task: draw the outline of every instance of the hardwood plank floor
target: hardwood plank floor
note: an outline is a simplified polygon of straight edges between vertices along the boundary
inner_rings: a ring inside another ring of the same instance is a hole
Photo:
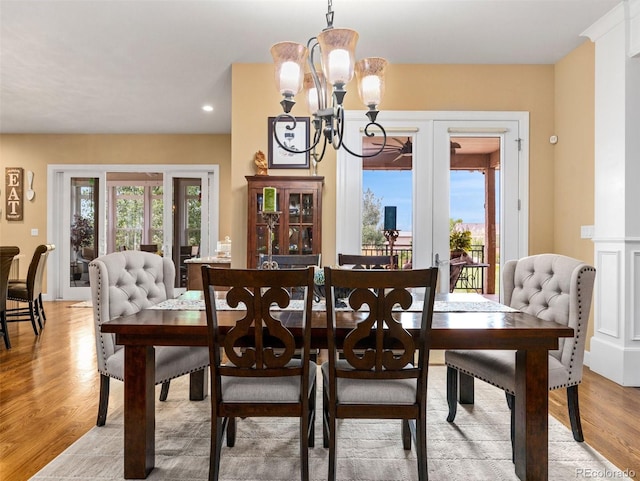
[[[99,379],[95,363],[95,345],[91,309],[68,307],[75,302],[45,302],[47,323],[41,335],[35,338],[29,322],[10,323],[9,330],[13,347],[7,351],[2,344],[0,349],[0,480],[22,481],[29,478],[95,425],[99,388]],[[637,479],[640,474],[640,423],[637,416],[640,411],[640,389],[622,387],[586,369],[583,382],[580,388],[580,405],[584,434],[587,442],[622,470],[635,470]],[[560,390],[550,394],[550,412],[568,427],[565,391]],[[122,401],[122,383],[111,382],[110,409]]]

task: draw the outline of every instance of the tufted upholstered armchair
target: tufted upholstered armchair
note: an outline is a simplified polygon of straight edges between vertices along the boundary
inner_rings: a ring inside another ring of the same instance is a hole
[[[503,270],[504,304],[542,319],[559,323],[574,328],[573,338],[559,338],[559,350],[549,351],[549,390],[566,388],[569,414],[574,439],[579,442],[583,441],[578,399],[578,384],[582,381],[583,363],[587,324],[590,310],[595,274],[595,268],[573,258],[555,254],[540,254],[506,262]],[[461,404],[473,404],[473,378],[478,378],[505,390],[511,414],[511,435],[513,444],[515,407],[515,351],[493,350],[450,350],[445,352],[445,363],[447,367],[447,398],[449,406],[448,422],[452,422],[455,418],[458,393]]]
[[[174,296],[175,267],[172,260],[150,253],[138,251],[123,251],[102,256],[93,260],[89,265],[89,272],[92,297],[97,350],[98,369],[101,381],[97,425],[105,425],[108,406],[110,377],[124,381],[124,346],[115,344],[115,335],[101,332],[101,324],[117,317],[133,314],[143,309],[148,308]],[[160,401],[166,400],[170,380],[182,375],[204,370],[209,364],[208,348],[204,347],[160,346],[155,348],[156,372],[155,384],[162,384]]]

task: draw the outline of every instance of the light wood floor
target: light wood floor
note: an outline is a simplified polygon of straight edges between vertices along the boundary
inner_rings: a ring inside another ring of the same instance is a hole
[[[9,330],[13,347],[8,351],[0,345],[0,479],[16,481],[27,480],[72,443],[95,425],[99,386],[95,363],[95,347],[91,308],[68,308],[73,302],[46,302],[47,324],[42,334],[36,338],[29,323],[10,323]],[[580,388],[580,405],[585,440],[622,470],[635,470],[636,477],[640,476],[640,388],[624,388],[586,369],[583,383]],[[550,395],[550,412],[568,426],[565,392],[561,390]],[[122,383],[112,381],[111,404],[122,397]]]

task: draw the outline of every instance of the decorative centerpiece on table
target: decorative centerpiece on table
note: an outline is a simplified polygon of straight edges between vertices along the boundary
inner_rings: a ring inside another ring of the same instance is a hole
[[[324,269],[316,266],[314,276],[314,301],[319,303],[322,299],[326,299],[325,280]],[[347,305],[345,301],[349,296],[351,290],[347,288],[341,288],[339,287],[334,289],[335,297],[334,303],[336,307],[346,307]]]

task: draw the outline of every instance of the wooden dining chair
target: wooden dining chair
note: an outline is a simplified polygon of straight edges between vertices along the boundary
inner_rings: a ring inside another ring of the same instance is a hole
[[[354,269],[388,269],[393,265],[397,270],[398,264],[398,255],[394,253],[394,256],[384,255],[362,255],[340,254],[338,256],[338,265],[342,266],[347,265],[352,265]]]
[[[304,269],[311,266],[318,267],[320,266],[321,254],[287,254],[285,255],[272,255],[272,262],[275,262],[275,268],[280,269]],[[265,269],[268,262],[268,255],[264,254],[260,254],[258,264],[258,269]],[[300,300],[304,297],[304,293],[294,288],[291,290],[292,294],[292,299]],[[312,355],[312,360],[316,361],[317,355],[317,353]]]
[[[321,254],[288,254],[282,255],[272,255],[272,261],[275,261],[279,269],[304,268],[311,266],[320,266]],[[257,268],[262,269],[263,263],[268,260],[268,255],[264,254],[260,254]]]
[[[6,316],[7,322],[13,322],[30,321],[36,337],[39,334],[38,327],[42,330],[46,319],[42,298],[42,289],[44,277],[44,271],[49,253],[55,249],[55,245],[51,244],[43,244],[36,247],[25,279],[21,279],[9,280],[7,295],[8,299],[22,303],[26,303],[28,306],[11,308],[6,310]]]
[[[315,400],[317,366],[310,358],[313,268],[301,269],[268,270],[219,269],[204,265],[202,271],[208,332],[211,379],[211,446],[209,480],[218,481],[222,440],[226,429],[227,446],[234,447],[236,434],[236,417],[299,417],[300,476],[303,481],[309,481],[308,446],[314,447]],[[301,320],[300,327],[294,331],[282,324],[273,306],[283,309],[290,305],[290,288],[305,290],[304,308],[296,313]],[[219,313],[215,298],[222,295],[231,308],[241,307],[245,309],[224,312],[234,317],[234,322],[219,324]],[[295,354],[301,348],[301,359],[296,359]],[[223,328],[232,325],[223,337]],[[225,363],[221,352],[227,358]]]
[[[559,349],[549,352],[548,363],[548,376],[549,390],[566,388],[569,416],[574,439],[579,442],[584,440],[579,416],[578,385],[582,379],[583,363],[588,321],[595,275],[595,268],[579,260],[556,254],[540,254],[506,262],[503,268],[504,304],[542,319],[555,322],[573,328],[575,335],[571,338],[559,338]],[[449,350],[444,352],[447,368],[447,398],[449,409],[447,421],[453,422],[456,415],[458,398],[461,404],[474,404],[474,377],[487,382],[505,391],[508,405],[511,411],[511,438],[513,450],[515,415],[515,387],[516,352],[505,350]]]
[[[419,481],[427,481],[427,443],[426,438],[427,388],[430,336],[438,269],[434,268],[402,271],[396,270],[348,270],[325,267],[325,286],[327,291],[328,361],[322,364],[323,392],[323,445],[329,448],[328,480],[336,481],[337,419],[353,418],[366,419],[402,419],[403,448],[410,451],[413,436],[416,448],[418,476]],[[420,320],[420,335],[416,340],[403,326],[400,320],[403,312],[409,309],[413,302],[412,290],[425,291]],[[337,289],[351,289],[346,309],[353,311],[354,327],[346,332],[336,332],[336,311],[333,298]],[[340,346],[338,340],[343,340]]]
[[[6,317],[7,293],[10,272],[14,257],[19,254],[20,250],[17,246],[0,246],[0,334],[3,337],[6,349],[10,349],[11,345],[7,326]]]
[[[156,244],[140,244],[140,249],[138,250],[145,252],[157,253],[158,251],[158,245]]]

